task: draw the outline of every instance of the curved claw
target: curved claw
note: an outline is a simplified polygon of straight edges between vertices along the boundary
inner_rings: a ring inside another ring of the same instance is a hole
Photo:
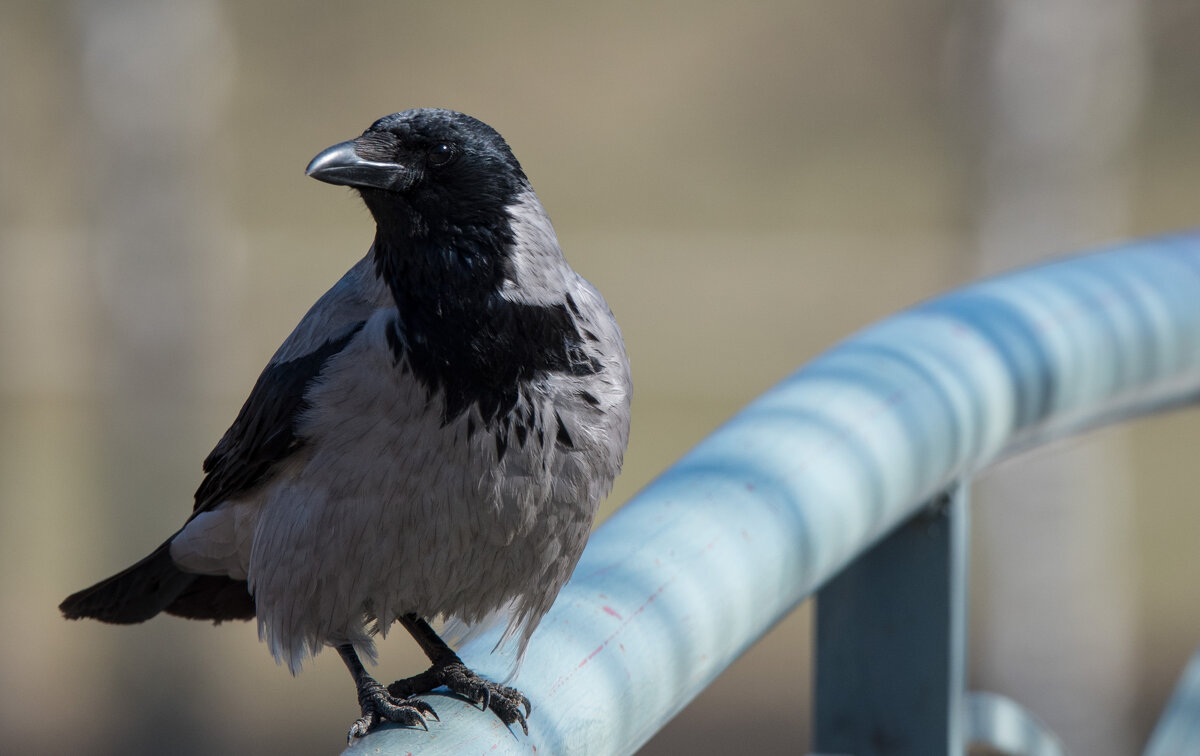
[[[524,734],[528,737],[529,731],[525,715],[521,714],[520,710],[514,710],[513,714],[515,722],[520,724]],[[511,725],[511,722],[507,723]]]
[[[401,723],[411,726],[419,723],[427,733],[429,730],[428,724],[422,713],[418,711],[413,711],[412,719]]]
[[[496,691],[502,696],[515,704],[518,704],[524,708],[526,716],[531,715],[532,711],[531,703],[528,698],[517,689],[505,686],[496,686]]]
[[[353,723],[348,733],[348,742],[352,743],[357,739],[363,737],[385,721],[411,727],[419,725],[428,732],[429,728],[425,716],[431,716],[436,720],[440,721],[430,704],[418,699],[398,699],[389,694],[383,686],[372,680],[363,682],[359,696],[362,716]]]
[[[433,718],[436,721],[440,722],[440,718],[432,706],[423,700],[416,698],[404,699],[405,704],[417,710],[422,715]],[[428,730],[427,725],[425,730]]]
[[[531,703],[527,697],[518,690],[505,686],[497,686],[497,691],[505,698],[518,704],[524,708],[526,717],[532,714],[532,710]]]
[[[393,682],[387,689],[392,698],[419,712],[433,712],[427,703],[413,697],[443,685],[453,693],[465,699],[482,711],[492,710],[505,725],[519,724],[527,736],[529,731],[526,718],[533,711],[530,700],[516,689],[487,681],[470,670],[455,656],[449,661],[439,661],[423,674]]]
[[[375,723],[375,714],[365,715],[356,720],[349,729],[347,737],[347,741],[348,745],[352,745],[357,739],[365,736],[371,729]]]
[[[528,735],[528,727],[526,716],[531,713],[531,703],[520,691],[506,686],[486,684],[489,690],[489,697],[488,706],[506,725],[519,724],[526,735]],[[521,713],[524,707],[525,713]]]

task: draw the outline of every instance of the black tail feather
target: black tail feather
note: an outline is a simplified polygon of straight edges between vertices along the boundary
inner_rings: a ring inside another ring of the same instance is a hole
[[[227,620],[247,620],[255,617],[256,611],[254,600],[248,589],[247,582],[223,576],[207,575],[197,575],[195,579],[165,610],[168,614],[193,619],[208,619],[218,623]]]
[[[118,624],[131,624],[145,621],[163,611],[183,617],[219,621],[231,619],[248,619],[254,617],[254,602],[248,591],[246,582],[222,576],[198,575],[184,572],[178,568],[170,556],[168,540],[147,557],[119,573],[88,588],[71,595],[60,604],[59,609],[67,619],[93,618],[103,622]]]

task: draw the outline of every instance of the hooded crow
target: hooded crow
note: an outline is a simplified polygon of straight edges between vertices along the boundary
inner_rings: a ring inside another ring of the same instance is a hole
[[[500,644],[515,646],[514,671],[534,630],[580,558],[598,506],[619,472],[628,436],[632,379],[620,332],[605,299],[566,263],[547,215],[509,146],[494,129],[467,115],[442,109],[414,109],[379,119],[358,138],[326,148],[306,168],[311,178],[356,189],[376,220],[373,247],[307,313],[269,362],[231,426],[206,459],[192,514],[180,530],[139,563],[66,599],[59,607],[66,617],[136,624],[161,613],[217,621],[256,618],[261,639],[292,672],[326,645],[336,648],[354,677],[361,713],[348,732],[352,741],[386,721],[421,726],[436,713],[417,696],[443,685],[527,732],[528,699],[518,691],[473,674],[428,623],[438,618],[470,629],[498,617],[507,623]],[[375,659],[374,633],[384,634],[395,620],[408,630],[432,662],[428,670],[385,687],[368,675],[359,656]]]

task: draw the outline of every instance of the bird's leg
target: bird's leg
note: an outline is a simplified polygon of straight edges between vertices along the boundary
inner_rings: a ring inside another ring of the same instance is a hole
[[[381,684],[369,676],[352,645],[344,644],[336,647],[354,679],[362,716],[353,723],[348,734],[348,741],[352,743],[357,738],[364,736],[384,721],[389,721],[408,726],[420,725],[428,730],[425,715],[437,719],[437,715],[428,703],[418,700],[406,700],[407,696],[394,696]]]
[[[423,673],[391,683],[387,690],[394,698],[405,699],[427,692],[444,685],[452,692],[464,697],[486,710],[490,708],[507,726],[518,722],[523,730],[528,735],[526,716],[532,712],[529,700],[516,689],[485,680],[470,670],[433,630],[425,620],[411,614],[401,616],[399,620],[421,647],[433,665]]]

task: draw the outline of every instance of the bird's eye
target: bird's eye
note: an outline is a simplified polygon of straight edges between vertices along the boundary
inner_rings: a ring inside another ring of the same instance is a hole
[[[431,166],[438,167],[444,166],[453,160],[457,153],[451,145],[444,143],[439,143],[432,146],[428,151],[428,162]]]

